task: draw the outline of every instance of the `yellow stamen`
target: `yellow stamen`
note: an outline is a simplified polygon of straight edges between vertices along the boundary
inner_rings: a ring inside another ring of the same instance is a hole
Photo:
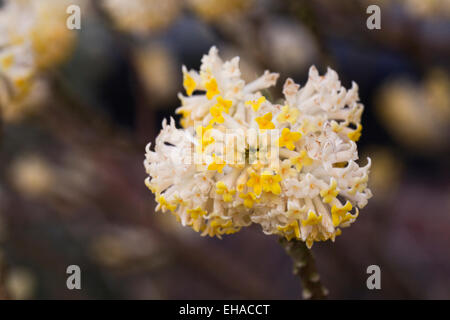
[[[280,231],[284,233],[283,234],[289,242],[294,237],[298,239],[300,238],[300,231],[298,221],[297,222],[296,220],[291,223],[283,227],[279,226],[276,228]]]
[[[261,176],[262,187],[265,192],[272,192],[273,194],[278,195],[281,193],[281,187],[279,183],[281,180],[281,178],[279,174],[272,174],[271,172],[265,171]]]
[[[218,157],[214,154],[213,157],[213,161],[208,165],[207,169],[211,171],[215,171],[216,169],[220,174],[221,172],[222,174],[223,168],[226,164],[224,160]]]
[[[220,181],[216,183],[216,193],[223,196],[223,200],[226,202],[231,202],[236,191],[228,188],[224,182],[222,181]]]
[[[175,210],[177,206],[172,204],[168,203],[164,197],[165,196],[160,196],[156,198],[156,200],[158,203],[157,210],[161,209],[164,213],[167,210],[173,211]]]
[[[192,76],[187,72],[184,72],[183,77],[183,85],[185,89],[188,96],[191,96],[196,87],[196,83]]]
[[[265,102],[266,100],[267,99],[263,96],[262,96],[256,100],[251,100],[246,102],[245,105],[251,105],[251,106],[255,112],[260,108],[261,104]]]
[[[289,128],[283,128],[281,135],[279,139],[279,147],[285,147],[289,149],[289,150],[293,150],[295,149],[295,145],[294,143],[299,140],[302,136],[300,132],[291,132]]]
[[[310,226],[315,225],[321,222],[322,220],[322,216],[320,215],[321,216],[315,215],[317,214],[313,211],[311,209],[308,213],[308,215],[307,219],[302,221],[302,225],[305,226]]]
[[[276,118],[279,123],[290,122],[288,123],[294,124],[297,119],[300,112],[299,111],[297,108],[289,108],[289,106],[283,106],[281,111]]]
[[[359,216],[359,212],[358,211],[353,215],[348,212],[346,213],[344,217],[342,217],[342,219],[340,223],[342,224],[348,221],[354,220]]]
[[[207,91],[206,95],[208,99],[209,100],[210,100],[216,95],[220,93],[219,89],[218,91],[218,86],[217,82],[215,78],[211,78],[210,80],[205,83],[205,87]]]
[[[247,208],[252,208],[255,201],[258,202],[257,198],[256,200],[256,196],[253,192],[252,192],[245,193],[240,193],[239,196],[240,198],[244,199],[244,206]]]
[[[213,137],[211,136],[210,131],[212,129],[212,125],[209,125],[205,127],[201,126],[197,126],[196,131],[197,136],[200,143],[198,150],[199,152],[203,152],[204,151],[206,147],[215,141]]]
[[[345,205],[342,207],[338,207],[335,205],[333,205],[331,209],[332,217],[333,224],[335,227],[339,225],[344,217],[348,212],[352,210],[352,206],[350,202],[348,200]]]
[[[232,105],[232,100],[226,100],[224,99],[220,96],[217,97],[217,102],[216,106],[217,106],[227,113],[228,115],[229,111],[229,110]]]
[[[188,208],[187,213],[190,214],[191,218],[196,220],[200,217],[201,217],[207,214],[208,213],[199,207],[198,207],[194,209],[189,209]]]
[[[308,157],[307,152],[304,150],[303,150],[299,153],[301,154],[297,157],[290,158],[291,163],[296,166],[297,171],[300,172],[304,166],[312,165],[313,161],[312,159]]]
[[[274,129],[275,127],[274,123],[272,121],[272,114],[270,111],[268,114],[267,112],[264,116],[255,118],[255,120],[258,124],[259,125],[259,129],[263,130],[268,129]]]
[[[175,113],[183,115],[182,116],[181,120],[180,118],[180,123],[183,128],[186,128],[189,124],[190,123],[189,119],[191,112],[190,110],[186,110],[182,109],[178,111]]]
[[[338,195],[339,191],[336,190],[337,184],[336,180],[334,179],[332,179],[331,183],[329,187],[329,188],[321,190],[320,193],[325,203],[329,203]]]
[[[224,123],[224,119],[222,115],[223,109],[220,107],[216,105],[215,105],[210,108],[210,114],[212,115],[212,119],[210,121],[210,125],[211,125],[215,123],[220,123],[218,124]]]
[[[247,182],[247,186],[253,188],[253,192],[257,195],[260,195],[262,191],[262,180],[260,175],[254,172],[251,172],[250,174],[250,178]]]
[[[358,124],[356,129],[352,131],[347,134],[348,138],[355,142],[358,141],[361,136],[362,129],[362,125],[360,124]]]

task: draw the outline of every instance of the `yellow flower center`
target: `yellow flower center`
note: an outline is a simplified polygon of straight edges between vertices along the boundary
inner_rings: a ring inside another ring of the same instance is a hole
[[[253,172],[250,173],[250,178],[247,182],[247,186],[253,188],[253,192],[257,195],[260,195],[262,191],[262,182],[261,178],[257,173]]]
[[[226,202],[231,202],[236,191],[228,188],[224,182],[222,181],[220,181],[216,183],[216,193],[223,196],[223,200]]]
[[[273,122],[272,121],[272,114],[270,111],[268,114],[267,112],[264,116],[255,118],[255,120],[258,124],[259,125],[259,129],[263,130],[268,129],[275,129],[275,126]]]
[[[210,113],[212,117],[212,118],[210,121],[210,125],[214,124],[215,123],[220,123],[218,124],[224,123],[224,119],[222,115],[223,109],[219,106],[215,105],[210,108]]]
[[[272,192],[273,194],[278,195],[281,193],[281,187],[279,183],[281,180],[281,178],[279,174],[272,174],[271,172],[265,171],[261,176],[262,187],[265,192]]]
[[[252,192],[247,192],[249,193],[240,193],[239,196],[240,198],[244,199],[244,206],[247,208],[252,208],[255,201],[259,201],[256,199],[256,195]]]
[[[267,99],[263,96],[255,100],[246,101],[245,105],[251,105],[252,108],[255,112],[258,111],[262,103],[264,103],[266,100]]]
[[[205,127],[199,125],[196,129],[197,136],[199,140],[200,144],[198,150],[199,152],[203,152],[207,146],[214,142],[214,138],[213,138],[210,133],[213,126],[209,125]]]
[[[310,165],[311,165],[313,161],[312,159],[308,157],[307,152],[304,150],[303,149],[300,153],[300,155],[296,157],[290,158],[291,163],[296,166],[297,171],[299,172],[302,170],[303,166]]]
[[[299,111],[297,108],[291,108],[288,106],[284,106],[283,105],[282,110],[278,115],[277,117],[277,121],[280,123],[288,122],[292,124],[294,124],[297,119],[300,112]]]
[[[347,136],[353,141],[358,141],[361,136],[362,129],[362,125],[360,124],[358,124],[356,129],[348,133]]]
[[[295,237],[296,238],[300,238],[300,234],[299,225],[297,220],[296,220],[291,223],[283,227],[278,226],[277,229],[282,232],[288,241]]]
[[[226,164],[224,160],[218,157],[214,154],[213,155],[213,161],[209,164],[207,169],[211,171],[215,171],[216,170],[220,173],[222,173],[223,169],[223,168]]]
[[[187,212],[191,217],[191,218],[196,220],[197,219],[207,214],[208,213],[199,207],[198,207],[194,209],[188,209]]]
[[[220,93],[219,89],[218,91],[218,86],[217,82],[215,78],[211,78],[210,80],[205,83],[205,87],[207,91],[206,94],[206,95],[209,101],[210,100],[216,95]]]
[[[220,96],[217,97],[217,102],[216,106],[217,106],[227,113],[228,115],[229,111],[229,110],[232,105],[232,101],[230,100],[226,100]]]
[[[321,216],[315,215],[317,214],[313,211],[311,209],[308,213],[307,219],[302,221],[302,225],[305,226],[310,226],[315,225],[321,222],[322,220],[322,216],[320,215]]]
[[[185,89],[188,96],[191,96],[196,87],[196,83],[192,76],[187,72],[186,71],[183,75],[183,85]]]
[[[175,210],[177,206],[172,204],[168,203],[164,197],[165,196],[160,196],[156,198],[156,200],[158,203],[158,204],[157,210],[161,209],[164,213],[167,210],[173,211]]]
[[[279,147],[285,147],[289,149],[289,150],[293,150],[295,149],[295,145],[294,143],[299,140],[302,136],[300,132],[291,132],[289,128],[283,128],[281,135],[279,139]]]
[[[323,201],[326,203],[330,203],[338,194],[339,193],[336,189],[337,185],[337,183],[335,179],[332,179],[330,187],[328,189],[324,189],[320,191],[320,195],[323,197]]]
[[[342,223],[342,219],[345,217],[348,212],[352,210],[352,206],[350,202],[348,200],[345,205],[342,207],[338,207],[335,205],[333,205],[331,209],[333,225],[336,227],[337,226],[341,223]]]

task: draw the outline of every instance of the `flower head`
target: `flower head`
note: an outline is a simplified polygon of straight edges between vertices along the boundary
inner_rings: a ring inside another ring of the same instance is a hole
[[[195,94],[186,86],[187,96],[179,94],[182,105],[178,109],[186,125],[184,129],[177,129],[173,119],[168,123],[164,121],[162,130],[157,138],[154,152],[148,144],[144,165],[149,176],[146,183],[153,192],[165,198],[161,208],[175,206],[174,213],[183,225],[190,226],[203,235],[216,236],[233,233],[253,223],[259,224],[265,233],[282,235],[288,239],[301,239],[310,247],[315,241],[334,240],[341,232],[340,228],[348,226],[356,220],[359,208],[364,207],[371,195],[366,183],[371,160],[362,168],[355,162],[358,158],[355,129],[360,131],[360,119],[363,107],[359,102],[356,83],[349,91],[342,87],[336,73],[330,69],[324,76],[320,76],[315,68],[311,67],[308,81],[302,89],[290,79],[285,81],[283,106],[271,103],[260,91],[274,85],[279,75],[267,71],[259,78],[247,84],[240,78],[239,57],[223,63],[218,54],[214,46],[203,58],[200,72],[183,70],[195,83]],[[193,211],[203,213],[192,215]],[[181,204],[177,199],[184,199]]]

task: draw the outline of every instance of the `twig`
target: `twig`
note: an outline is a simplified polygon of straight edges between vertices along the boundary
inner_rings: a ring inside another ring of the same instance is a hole
[[[316,268],[314,258],[310,250],[306,246],[304,242],[299,240],[294,239],[289,241],[284,238],[280,238],[279,242],[285,249],[287,253],[293,260],[293,273],[299,276],[300,278],[303,290],[303,299],[324,299],[328,295],[328,291],[322,284],[320,280],[320,276]]]

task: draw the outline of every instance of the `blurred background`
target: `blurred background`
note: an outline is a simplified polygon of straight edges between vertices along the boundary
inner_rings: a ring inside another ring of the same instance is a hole
[[[324,74],[328,65],[337,71],[344,86],[357,82],[365,109],[363,116],[363,134],[358,146],[363,164],[368,156],[373,159],[369,183],[374,195],[353,226],[345,230],[334,242],[316,243],[312,249],[324,283],[333,299],[450,299],[450,80],[449,76],[450,38],[450,0],[327,0],[73,0],[1,0],[0,9],[0,297],[14,299],[294,299],[301,298],[300,282],[292,273],[292,263],[274,236],[265,236],[258,227],[250,227],[222,240],[200,236],[189,228],[180,227],[171,214],[154,213],[154,196],[144,185],[145,173],[143,165],[145,144],[154,141],[163,119],[173,115],[179,104],[177,93],[182,91],[181,65],[198,69],[201,57],[215,44],[224,58],[240,55],[244,80],[252,80],[267,69],[281,74],[277,90],[288,76],[303,85],[312,63]],[[66,286],[66,267],[72,264],[80,266],[82,274],[82,289],[69,291]],[[68,30],[66,8],[70,3],[81,6],[81,30]],[[368,290],[366,268],[373,264],[380,265],[382,290]],[[381,30],[368,30],[366,9],[372,3],[381,7]],[[25,47],[11,40],[11,33],[29,36],[31,45]],[[8,49],[22,59],[8,72]]]

